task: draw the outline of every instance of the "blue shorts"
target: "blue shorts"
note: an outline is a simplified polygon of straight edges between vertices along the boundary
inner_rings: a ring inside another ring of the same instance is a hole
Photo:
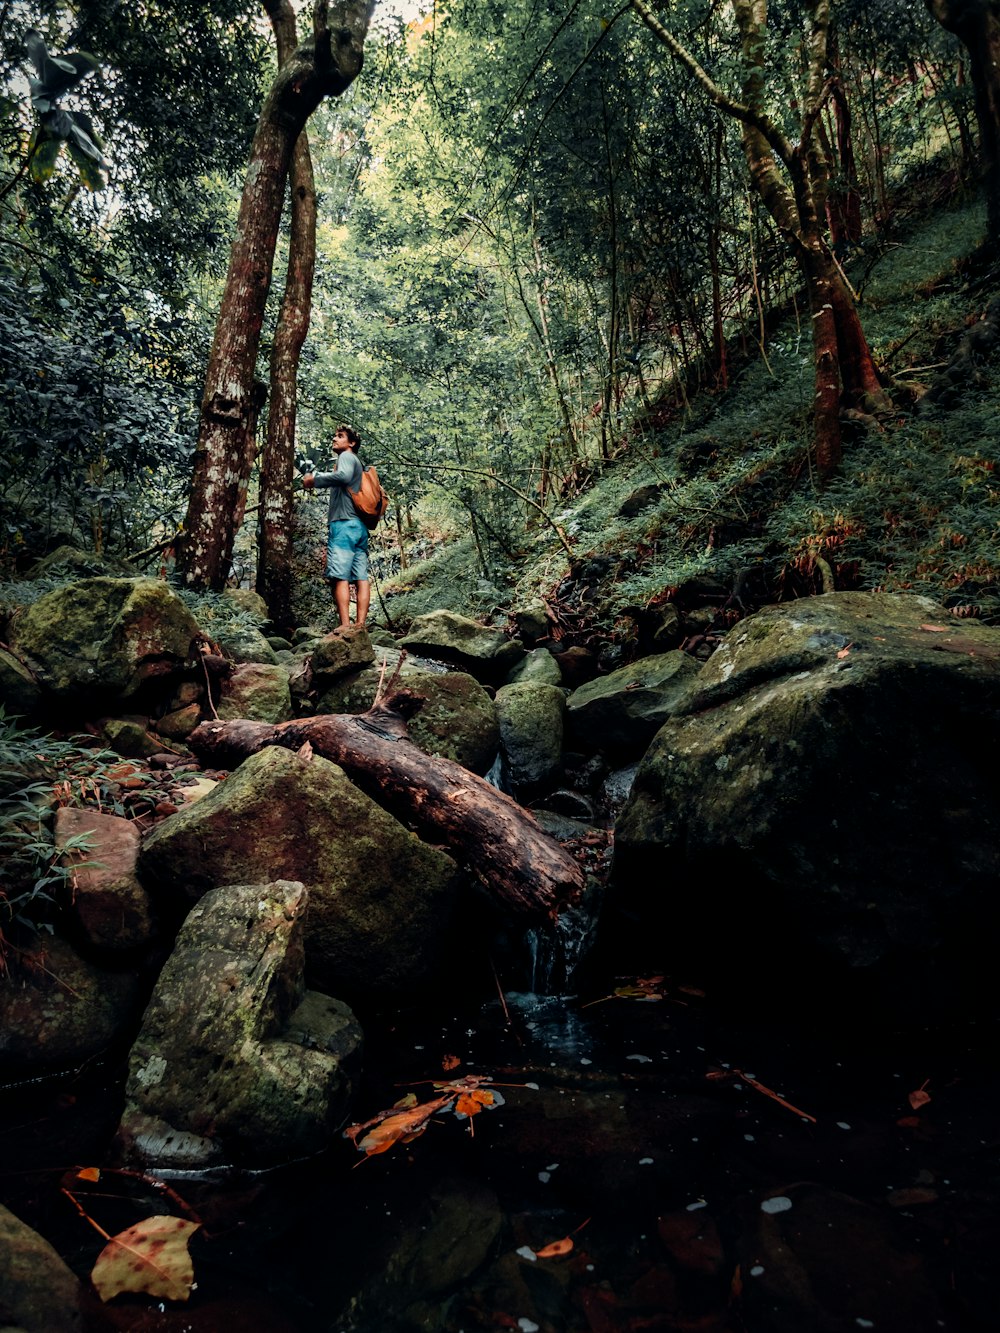
[[[334,580],[365,581],[369,579],[368,545],[370,532],[360,518],[330,521],[327,554],[326,577]]]

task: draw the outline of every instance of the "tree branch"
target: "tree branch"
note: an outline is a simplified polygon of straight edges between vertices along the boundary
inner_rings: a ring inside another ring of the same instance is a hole
[[[630,0],[630,5],[650,30],[690,72],[716,107],[737,120],[758,130],[785,164],[789,166],[794,158],[794,146],[767,116],[732,98],[717,84],[688,50],[659,20],[643,0]]]

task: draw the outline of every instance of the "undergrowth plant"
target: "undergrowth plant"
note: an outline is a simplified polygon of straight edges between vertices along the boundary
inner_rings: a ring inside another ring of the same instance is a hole
[[[87,748],[88,738],[64,740],[22,727],[0,707],[0,972],[6,972],[13,928],[20,926],[32,931],[51,930],[55,914],[71,895],[75,873],[85,864],[75,854],[87,854],[93,840],[86,834],[70,836],[57,851],[51,829],[54,809],[62,805],[92,805],[103,800],[103,809],[124,812],[112,793],[114,766],[122,764],[119,756],[104,750]]]

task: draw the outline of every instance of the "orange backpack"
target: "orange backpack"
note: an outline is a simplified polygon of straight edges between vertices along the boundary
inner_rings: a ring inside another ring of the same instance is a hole
[[[375,466],[370,464],[362,467],[362,478],[360,488],[357,493],[348,490],[356,512],[369,529],[374,529],[387,510],[390,498],[382,487]]]

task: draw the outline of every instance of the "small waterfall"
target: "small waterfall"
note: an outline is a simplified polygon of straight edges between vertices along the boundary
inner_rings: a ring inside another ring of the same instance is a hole
[[[529,990],[539,995],[557,995],[569,993],[577,969],[586,956],[593,941],[596,918],[593,902],[586,901],[563,909],[556,920],[530,927],[524,936],[528,957]]]

